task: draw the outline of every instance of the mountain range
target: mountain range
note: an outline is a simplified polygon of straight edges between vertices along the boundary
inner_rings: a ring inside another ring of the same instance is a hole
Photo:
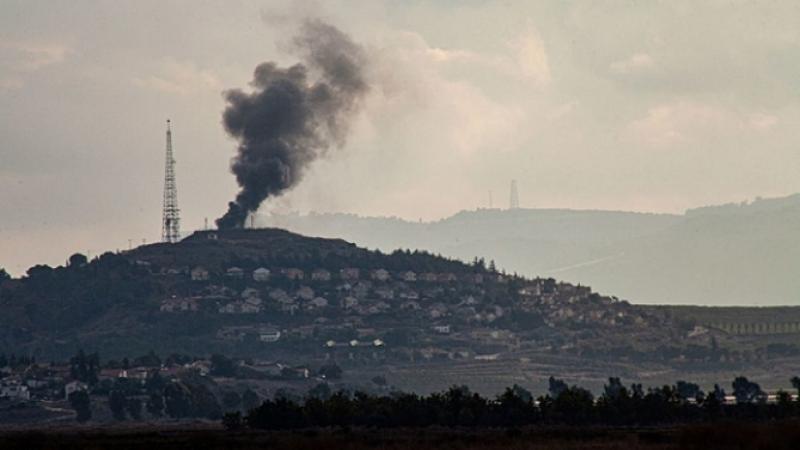
[[[461,212],[436,222],[416,222],[384,217],[364,217],[348,214],[294,214],[261,216],[259,222],[308,235],[341,238],[366,247],[389,251],[399,248],[424,250],[468,261],[478,257],[494,260],[499,268],[527,276],[551,277],[590,286],[598,292],[612,294],[635,303],[658,304],[739,305],[796,305],[800,297],[800,279],[795,274],[800,262],[800,193],[791,196],[691,209],[682,214],[660,214],[614,211],[557,209],[481,209]]]

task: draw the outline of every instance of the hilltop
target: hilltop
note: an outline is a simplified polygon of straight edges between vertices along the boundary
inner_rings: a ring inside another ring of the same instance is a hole
[[[462,212],[435,222],[421,223],[392,218],[361,217],[344,214],[277,215],[262,218],[263,222],[306,234],[325,236],[338,236],[367,247],[383,249],[405,248],[425,250],[465,260],[478,256],[495,260],[500,268],[530,276],[552,277],[593,286],[597,291],[652,304],[749,305],[792,305],[797,303],[800,281],[793,271],[800,261],[800,199],[799,195],[693,209],[683,214],[651,214],[615,211],[548,209],[483,209]]]
[[[6,281],[0,289],[0,304],[9,325],[0,330],[0,353],[28,354],[41,358],[65,358],[81,348],[112,358],[145,354],[153,349],[161,355],[176,353],[202,356],[217,352],[250,362],[247,370],[261,374],[259,367],[320,367],[335,361],[344,369],[349,383],[368,383],[372,377],[391,374],[392,384],[408,389],[427,392],[464,382],[487,392],[519,382],[541,385],[551,373],[591,385],[600,383],[611,373],[639,380],[660,381],[688,371],[725,376],[746,367],[751,374],[781,359],[800,357],[800,349],[787,341],[799,330],[787,328],[755,339],[721,330],[727,325],[694,320],[690,314],[677,314],[669,309],[644,307],[593,292],[590,287],[561,282],[551,278],[528,278],[505,273],[480,258],[467,263],[419,251],[382,252],[364,249],[343,240],[307,237],[279,229],[200,231],[175,244],[151,244],[118,254],[107,253],[91,261],[75,254],[66,267],[35,266],[21,279]],[[771,366],[770,376],[786,378]]]

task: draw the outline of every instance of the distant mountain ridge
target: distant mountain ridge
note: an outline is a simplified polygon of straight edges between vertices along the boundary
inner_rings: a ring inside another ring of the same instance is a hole
[[[496,260],[499,267],[529,276],[550,276],[592,286],[600,292],[611,293],[638,303],[702,304],[709,305],[800,305],[800,282],[795,269],[800,266],[800,193],[791,196],[691,209],[684,214],[655,214],[612,211],[546,209],[483,209],[461,212],[436,222],[420,223],[393,218],[361,217],[345,214],[276,215],[263,218],[265,223],[308,235],[343,238],[363,246],[388,251],[397,248],[422,249],[465,260],[478,256]]]

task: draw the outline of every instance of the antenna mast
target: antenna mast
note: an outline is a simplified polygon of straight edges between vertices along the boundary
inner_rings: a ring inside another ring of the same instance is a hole
[[[177,191],[175,175],[175,160],[173,154],[171,126],[171,122],[167,118],[166,143],[165,175],[163,199],[162,228],[162,242],[174,243],[178,241],[180,237],[180,222],[178,205],[177,200]]]
[[[519,200],[516,180],[511,180],[510,196],[509,209],[519,209]]]

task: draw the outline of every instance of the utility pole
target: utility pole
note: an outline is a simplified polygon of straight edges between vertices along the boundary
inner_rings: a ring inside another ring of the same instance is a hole
[[[171,122],[167,118],[166,143],[165,175],[163,199],[162,226],[162,242],[175,243],[180,239],[180,222],[177,195],[177,190],[175,174],[175,160],[173,154],[171,126]]]

